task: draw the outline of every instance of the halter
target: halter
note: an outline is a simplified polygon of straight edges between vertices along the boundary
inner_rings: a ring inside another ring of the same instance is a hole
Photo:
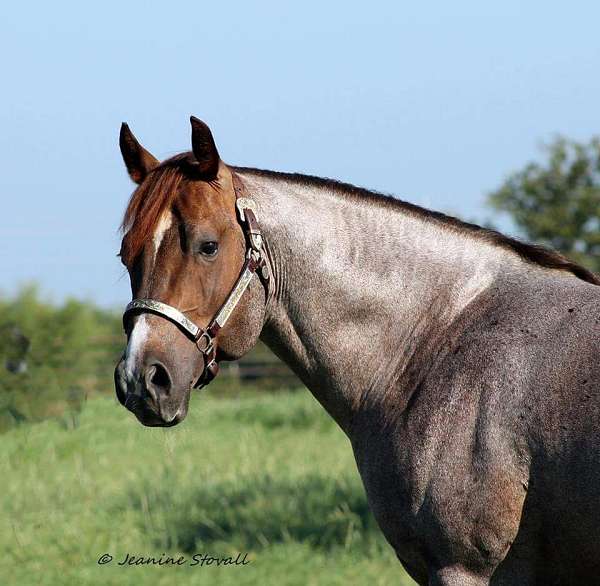
[[[246,238],[246,250],[245,261],[237,280],[221,307],[205,329],[200,327],[190,320],[177,308],[153,299],[134,299],[127,305],[123,315],[124,326],[131,315],[146,312],[158,315],[177,325],[190,340],[194,343],[203,356],[204,364],[203,370],[193,388],[201,388],[209,384],[217,375],[219,368],[217,360],[216,337],[221,328],[225,325],[248,287],[254,274],[258,272],[265,285],[268,286],[269,273],[263,254],[263,236],[257,220],[257,207],[255,201],[244,196],[243,187],[236,175],[232,174],[238,218]]]

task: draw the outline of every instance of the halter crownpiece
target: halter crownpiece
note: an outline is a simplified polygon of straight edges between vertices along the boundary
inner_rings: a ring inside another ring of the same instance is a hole
[[[201,388],[209,384],[217,375],[219,367],[216,357],[216,335],[227,322],[249,285],[254,275],[258,270],[266,287],[268,285],[269,273],[263,254],[263,237],[257,218],[257,206],[254,200],[243,196],[243,187],[235,173],[232,174],[238,218],[244,232],[247,243],[245,261],[240,274],[228,296],[205,330],[199,327],[175,307],[153,299],[134,299],[127,305],[123,315],[124,326],[131,315],[144,312],[156,314],[170,321],[179,327],[188,338],[193,341],[204,358],[204,368],[193,388]]]

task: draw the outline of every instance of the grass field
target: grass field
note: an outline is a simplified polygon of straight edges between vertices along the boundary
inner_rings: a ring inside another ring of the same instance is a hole
[[[348,442],[307,391],[224,399],[195,395],[187,421],[172,430],[144,428],[111,398],[89,400],[76,428],[56,420],[21,426],[0,436],[1,541],[0,585],[160,585],[164,584],[259,585],[411,584],[371,517]],[[184,556],[184,565],[118,566],[126,553],[138,556]],[[232,558],[247,552],[248,565],[218,565],[201,556]],[[111,563],[98,565],[98,558],[107,553],[114,557]]]

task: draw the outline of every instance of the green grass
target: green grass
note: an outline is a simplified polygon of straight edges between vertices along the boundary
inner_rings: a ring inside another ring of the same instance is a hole
[[[191,413],[182,425],[169,430],[145,428],[110,398],[94,398],[86,407],[75,430],[57,421],[23,425],[0,436],[0,495],[2,511],[0,522],[0,585],[116,584],[137,586],[162,584],[259,585],[411,584],[378,529],[369,511],[348,441],[307,392],[215,400],[206,394],[193,396]],[[248,551],[248,566],[116,566],[127,552],[136,555],[185,557],[189,563],[195,553],[222,557]],[[96,562],[104,552],[115,556],[112,563],[101,566]]]

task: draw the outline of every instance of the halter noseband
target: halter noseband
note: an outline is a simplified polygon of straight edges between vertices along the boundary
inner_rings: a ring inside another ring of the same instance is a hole
[[[243,187],[234,172],[232,176],[238,217],[247,241],[245,261],[238,279],[221,307],[205,329],[199,327],[175,307],[153,299],[134,299],[127,305],[123,315],[124,326],[132,314],[146,312],[158,315],[174,323],[194,342],[204,359],[204,368],[193,388],[201,388],[209,384],[217,375],[219,367],[216,357],[216,335],[228,320],[251,281],[254,274],[258,271],[263,281],[267,285],[269,274],[263,252],[263,236],[257,220],[256,203],[251,199],[243,196]]]

